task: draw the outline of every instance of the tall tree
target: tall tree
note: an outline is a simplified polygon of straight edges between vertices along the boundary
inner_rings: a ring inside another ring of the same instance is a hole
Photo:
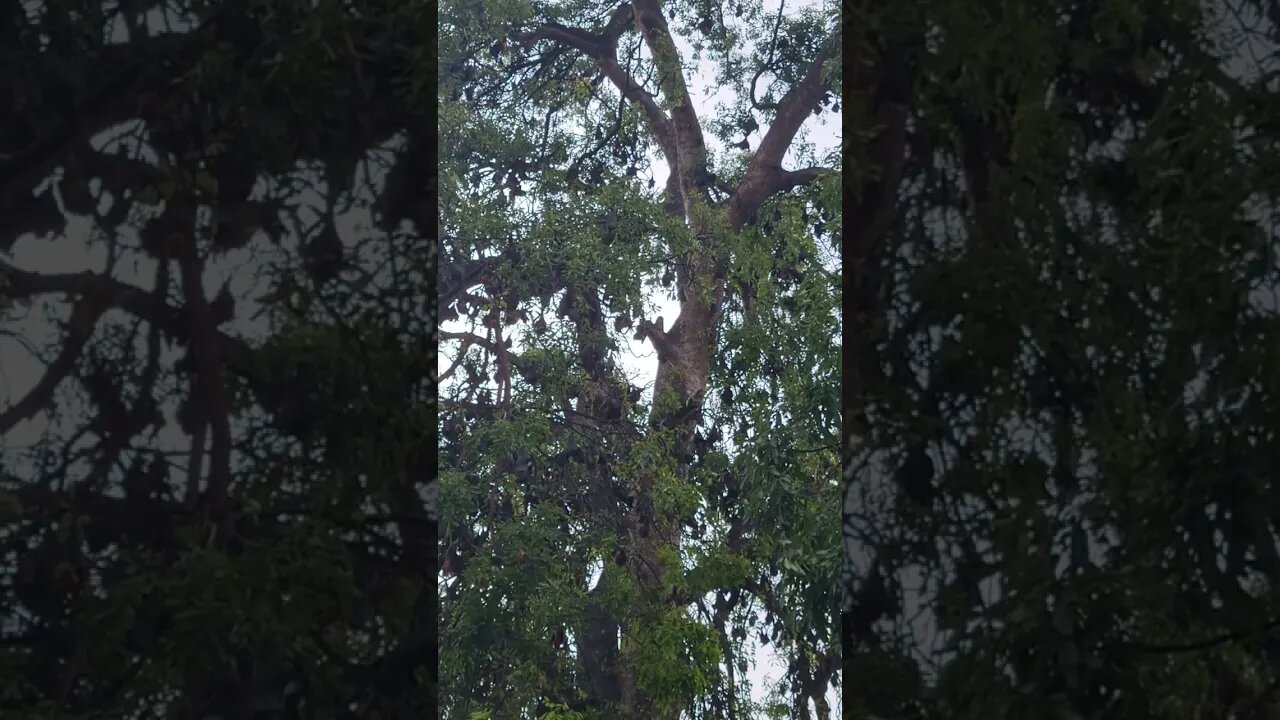
[[[252,0],[238,2],[50,1],[0,4],[0,271],[7,396],[0,400],[0,434],[5,437],[0,499],[0,714],[6,718],[167,718],[430,717],[435,713],[435,529],[424,492],[434,470],[434,212],[432,201],[433,4],[419,2]],[[14,373],[26,346],[39,362],[33,379]],[[88,258],[88,265],[59,271],[49,254]]]
[[[977,3],[945,0],[903,4],[883,12],[857,4],[844,42],[872,48],[871,28],[901,57],[907,82],[866,146],[853,145],[880,169],[865,182],[852,173],[855,207],[849,244],[849,327],[845,539],[848,552],[844,663],[849,711],[885,718],[1272,717],[1280,708],[1276,625],[1280,558],[1276,544],[1277,392],[1276,203],[1280,188],[1280,84],[1276,83],[1280,18],[1273,3],[1206,0]],[[850,91],[870,98],[884,89],[874,73],[859,73]]]
[[[835,624],[838,554],[834,509],[837,499],[837,291],[833,254],[841,227],[837,158],[796,152],[804,166],[782,167],[806,117],[838,111],[840,38],[833,18],[823,10],[765,13],[761,3],[635,2],[445,2],[440,13],[441,275],[439,305],[450,357],[442,378],[440,481],[442,691],[445,717],[753,717],[746,677],[754,642],[772,643],[789,667],[788,715],[830,717],[825,696],[838,671]],[[737,97],[718,118],[701,117],[691,90],[693,62],[678,49],[686,39]],[[628,378],[620,359],[627,336],[650,343],[659,360],[655,378]],[[655,317],[653,298],[668,292],[680,309],[674,320]]]

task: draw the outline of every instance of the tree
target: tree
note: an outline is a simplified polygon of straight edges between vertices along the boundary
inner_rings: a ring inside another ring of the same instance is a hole
[[[1270,2],[1005,2],[992,5],[942,0],[877,11],[861,5],[847,19],[845,42],[856,49],[885,45],[887,75],[859,71],[851,90],[855,98],[895,97],[896,104],[848,100],[885,121],[854,120],[851,136],[872,138],[851,148],[880,168],[875,176],[848,175],[856,209],[849,222],[847,386],[845,678],[852,711],[887,718],[1271,717],[1280,707],[1275,624],[1280,561],[1275,545],[1276,309],[1270,296],[1276,280],[1277,118],[1276,48],[1280,22]]]
[[[50,2],[4,4],[0,16],[0,245],[6,370],[25,342],[42,362],[29,382],[7,371],[0,426],[6,442],[0,495],[0,665],[0,714],[7,718],[143,718],[430,717],[435,711],[434,521],[423,493],[434,471],[434,222],[430,96],[435,55],[431,4],[392,2]],[[80,247],[91,260],[87,267],[48,271],[47,247],[72,257]]]
[[[440,15],[441,260],[439,305],[448,352],[440,411],[441,667],[445,717],[756,717],[746,694],[747,653],[760,635],[789,662],[790,714],[829,718],[824,689],[836,679],[837,540],[828,511],[837,501],[836,281],[821,259],[838,246],[841,218],[835,157],[783,169],[783,159],[807,116],[838,110],[840,43],[832,18],[820,11],[766,14],[759,3],[634,3],[444,3]],[[677,38],[686,39],[717,68],[719,83],[738,91],[735,104],[716,119],[698,116]],[[627,377],[619,355],[631,335],[656,349],[659,365],[654,380]],[[662,291],[673,294],[680,311],[674,321],[655,316],[651,298]]]

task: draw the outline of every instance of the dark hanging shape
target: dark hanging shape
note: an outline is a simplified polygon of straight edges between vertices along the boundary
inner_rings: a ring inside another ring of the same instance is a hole
[[[235,300],[229,289],[228,284],[224,284],[210,304],[210,309],[215,325],[221,325],[234,319],[235,313]]]
[[[330,280],[337,276],[343,265],[344,249],[336,229],[331,221],[326,220],[320,232],[311,240],[303,245],[302,252],[304,268],[315,282],[320,283]]]
[[[599,219],[602,229],[602,239],[605,245],[611,244],[615,237],[618,224],[617,212],[613,209],[609,209],[601,215]]]
[[[935,496],[934,479],[935,467],[923,445],[916,445],[909,450],[905,459],[895,476],[895,480],[904,493],[910,500],[923,507],[931,507]]]

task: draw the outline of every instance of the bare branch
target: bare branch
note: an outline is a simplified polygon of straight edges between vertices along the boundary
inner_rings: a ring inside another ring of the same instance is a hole
[[[569,27],[553,22],[547,22],[531,32],[517,37],[526,48],[540,40],[546,39],[555,41],[576,49],[590,56],[601,60],[616,59],[617,44],[621,36],[631,24],[632,8],[631,3],[624,3],[614,10],[602,33],[592,33],[581,28]]]
[[[756,100],[756,87],[758,82],[763,75],[772,65],[777,44],[778,34],[783,16],[785,2],[780,2],[771,37],[769,43],[769,52],[768,56],[755,73],[750,84],[749,97],[751,103],[754,108],[760,110],[778,110],[778,103],[761,103]]]
[[[810,181],[819,173],[819,169],[812,168],[790,172],[781,171],[781,160],[802,124],[829,86],[829,81],[823,78],[822,68],[826,61],[835,56],[840,47],[839,33],[834,33],[827,38],[822,50],[811,63],[803,79],[788,91],[780,103],[775,117],[730,201],[729,216],[733,230],[740,231],[747,221],[770,196]]]
[[[0,260],[0,275],[7,283],[4,292],[9,297],[23,299],[45,294],[64,293],[79,297],[91,298],[105,310],[115,308],[145,320],[160,329],[167,335],[189,343],[191,333],[181,314],[158,297],[136,287],[107,276],[87,271],[78,273],[46,274],[23,270]],[[237,374],[247,379],[262,382],[263,378],[255,360],[256,351],[242,340],[217,332],[216,337],[220,355]]]
[[[809,167],[798,170],[781,172],[777,180],[775,192],[786,192],[796,187],[809,184],[825,173],[835,172],[829,168],[819,167]]]
[[[455,340],[463,342],[463,348],[472,345],[478,345],[485,348],[491,352],[496,354],[497,350],[497,345],[492,339],[469,332],[453,332],[440,330],[439,334],[440,340]],[[459,356],[463,354],[460,351]]]

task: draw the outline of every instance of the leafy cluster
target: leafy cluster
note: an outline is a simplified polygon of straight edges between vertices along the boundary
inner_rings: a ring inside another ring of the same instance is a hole
[[[434,469],[434,289],[436,256],[430,97],[435,58],[431,6],[419,3],[282,1],[122,3],[80,1],[6,4],[0,12],[0,209],[6,359],[34,357],[35,373],[8,372],[0,424],[6,447],[0,491],[0,713],[7,718],[236,718],[429,716],[435,713],[434,522],[426,491]]]
[[[895,217],[872,246],[853,250],[868,261],[853,280],[851,437],[846,469],[846,676],[884,679],[847,688],[861,710],[879,717],[1263,717],[1279,708],[1274,622],[1280,562],[1275,546],[1276,304],[1276,204],[1280,163],[1275,141],[1277,19],[1265,3],[1005,2],[981,5],[943,0],[857,20],[881,33],[882,57],[899,57],[909,107],[899,154],[904,164]],[[853,178],[855,197],[870,197],[876,182]]]

